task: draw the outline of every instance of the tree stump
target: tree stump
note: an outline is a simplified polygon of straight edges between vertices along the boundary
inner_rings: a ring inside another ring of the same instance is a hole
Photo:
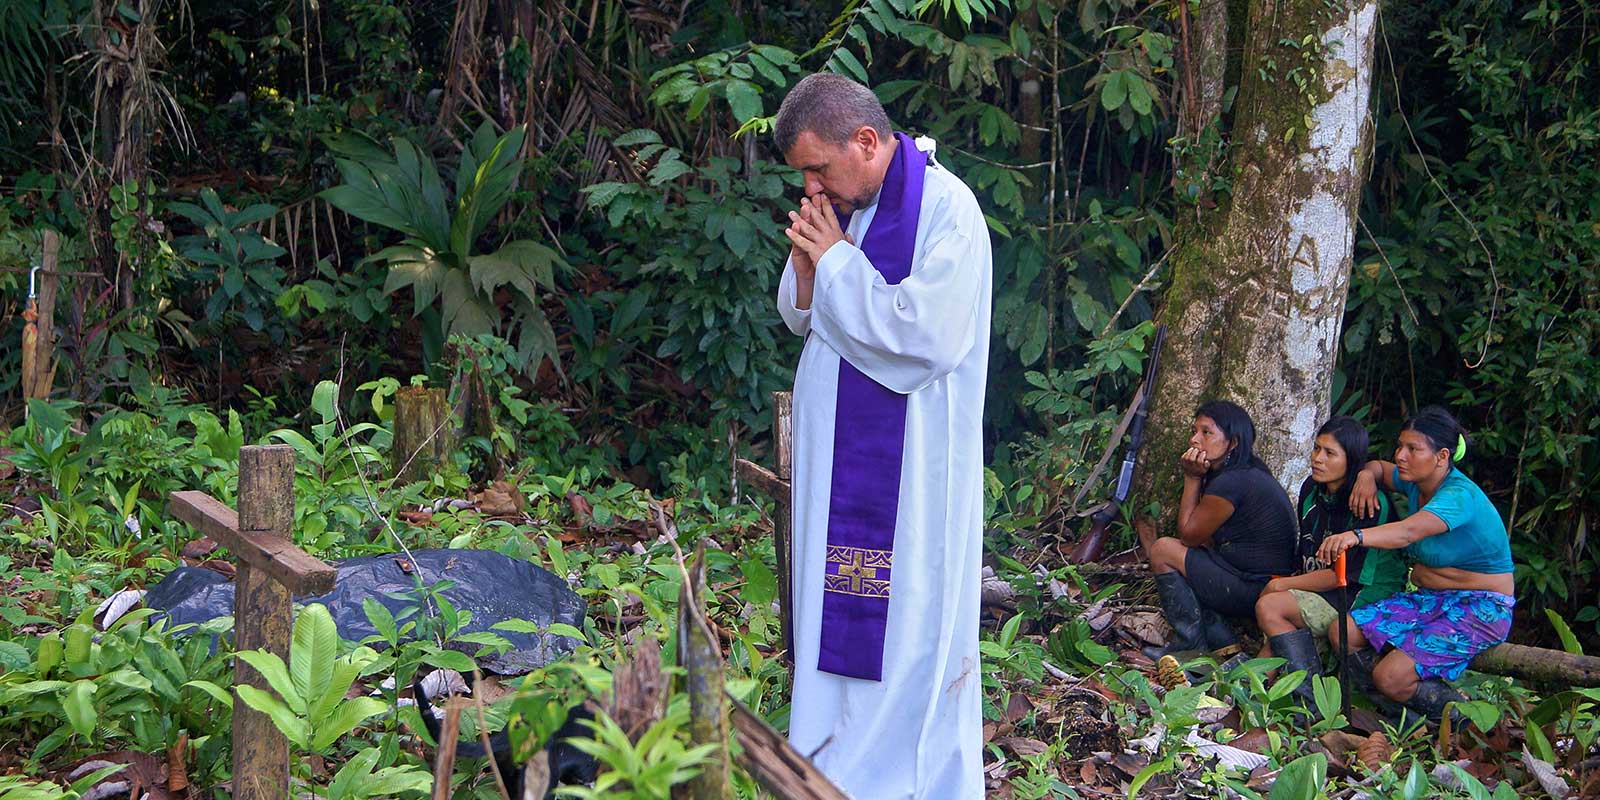
[[[417,386],[399,388],[395,398],[394,437],[391,455],[393,475],[400,484],[426,479],[449,464],[454,442],[452,421],[444,390]]]
[[[697,775],[687,782],[683,796],[689,800],[730,800],[734,796],[730,780],[731,762],[727,746],[729,723],[724,697],[724,673],[720,642],[708,626],[703,609],[705,546],[703,540],[698,547],[687,580],[681,588],[678,633],[678,658],[686,670],[685,685],[690,703],[689,736],[694,745],[712,744],[715,748]]]

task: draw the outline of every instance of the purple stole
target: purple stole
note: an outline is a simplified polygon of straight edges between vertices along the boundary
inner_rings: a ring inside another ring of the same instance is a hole
[[[905,439],[907,396],[887,389],[841,358],[838,385],[826,546],[826,558],[818,670],[868,680],[881,680],[890,591],[893,550]],[[868,260],[891,286],[910,275],[928,158],[905,133],[896,133],[898,144],[881,190],[875,214],[860,246]]]

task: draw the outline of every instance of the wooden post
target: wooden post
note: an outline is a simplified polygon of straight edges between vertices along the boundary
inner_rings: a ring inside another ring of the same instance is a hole
[[[772,393],[774,415],[773,434],[777,476],[784,481],[792,481],[792,392],[777,391]]]
[[[776,473],[744,459],[737,459],[735,466],[743,485],[756,487],[774,501],[773,527],[780,623],[783,645],[783,661],[792,665],[794,645],[793,634],[793,590],[792,585],[793,563],[791,486],[792,466],[792,395],[788,392],[773,392],[773,434]]]
[[[59,283],[59,236],[54,230],[45,230],[42,235],[42,263],[37,278],[35,336],[31,353],[23,361],[32,367],[21,375],[24,398],[46,398],[50,393],[56,366],[54,358],[54,324],[53,315]]]
[[[169,512],[226,546],[239,560],[236,578],[234,641],[236,651],[263,649],[288,660],[292,614],[291,595],[323,594],[333,589],[335,569],[298,549],[291,539],[294,517],[294,450],[287,445],[247,446],[240,451],[238,513],[203,492],[175,492],[169,498]],[[242,800],[282,800],[289,795],[289,742],[267,716],[236,700],[233,719],[233,797]],[[269,684],[244,661],[235,659],[235,683],[269,691]]]
[[[286,445],[244,447],[240,453],[238,504],[238,523],[241,531],[257,533],[263,539],[289,540],[293,524],[294,504],[294,450]],[[289,743],[267,715],[236,701],[233,720],[234,798],[241,800],[279,800],[287,795],[289,782]],[[234,634],[236,651],[263,649],[288,658],[293,605],[287,588],[246,561],[237,568]],[[248,685],[270,692],[267,680],[241,659],[235,659],[235,685]]]
[[[685,682],[690,704],[689,736],[693,746],[712,744],[715,748],[697,775],[686,782],[684,795],[687,800],[730,800],[733,796],[730,780],[731,763],[727,747],[728,721],[724,696],[724,674],[720,642],[707,625],[703,604],[705,547],[703,539],[696,550],[694,564],[689,568],[688,579],[681,588],[678,633],[678,657],[686,672]]]
[[[394,434],[392,452],[394,475],[398,482],[404,483],[428,478],[449,463],[454,437],[454,429],[444,389],[408,386],[398,389],[395,398]]]

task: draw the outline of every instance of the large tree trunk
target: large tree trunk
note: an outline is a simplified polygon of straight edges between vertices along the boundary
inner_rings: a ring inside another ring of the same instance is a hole
[[[1214,202],[1202,194],[1194,211],[1179,214],[1171,279],[1160,315],[1170,333],[1150,419],[1150,439],[1138,487],[1171,511],[1178,495],[1177,455],[1184,449],[1195,406],[1206,398],[1232,399],[1250,412],[1257,425],[1256,451],[1291,493],[1309,472],[1308,453],[1314,431],[1326,415],[1351,262],[1355,217],[1368,160],[1373,37],[1377,0],[1350,0],[1331,8],[1320,0],[1250,0],[1247,20],[1206,20],[1205,13],[1224,13],[1219,3],[1202,4],[1191,29],[1191,47],[1210,47],[1242,24],[1244,46],[1226,163],[1211,169],[1207,155],[1197,152],[1190,173],[1232,175],[1231,195]],[[1217,71],[1227,69],[1223,59],[1192,53],[1197,108],[1213,113]]]

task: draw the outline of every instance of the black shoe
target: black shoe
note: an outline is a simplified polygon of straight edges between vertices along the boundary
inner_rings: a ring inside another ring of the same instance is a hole
[[[1308,710],[1316,710],[1313,678],[1321,674],[1321,661],[1314,635],[1308,629],[1296,629],[1290,632],[1270,637],[1269,644],[1274,655],[1286,660],[1283,675],[1302,670],[1306,673],[1305,680],[1293,690],[1292,694]]]
[[[1440,723],[1447,707],[1452,703],[1465,702],[1465,696],[1441,679],[1429,679],[1420,682],[1414,695],[1403,705],[1408,709],[1423,716],[1436,725]],[[1449,707],[1452,729],[1458,729],[1465,720],[1464,715],[1453,707]]]
[[[1166,620],[1173,629],[1174,635],[1165,647],[1146,647],[1142,652],[1153,661],[1157,661],[1164,655],[1193,652],[1205,649],[1205,641],[1201,631],[1201,608],[1193,589],[1181,573],[1174,571],[1155,575],[1155,583]]]

